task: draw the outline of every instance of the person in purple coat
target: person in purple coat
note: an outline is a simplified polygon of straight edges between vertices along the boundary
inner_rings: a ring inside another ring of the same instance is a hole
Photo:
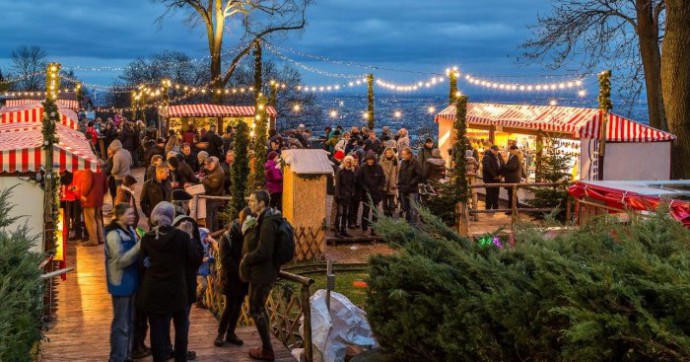
[[[282,202],[283,180],[282,171],[278,163],[278,154],[272,150],[267,156],[267,160],[264,166],[265,170],[265,176],[266,182],[265,187],[270,195],[270,206],[279,211],[282,211]]]

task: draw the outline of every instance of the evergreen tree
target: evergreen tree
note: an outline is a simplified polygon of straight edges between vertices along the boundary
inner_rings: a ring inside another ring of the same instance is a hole
[[[235,160],[231,168],[231,178],[232,176],[231,193],[232,199],[228,207],[227,217],[229,221],[235,220],[239,216],[239,212],[247,205],[245,199],[247,192],[247,183],[249,175],[249,159],[248,155],[249,141],[249,130],[247,124],[240,121],[235,127],[235,133],[234,148]]]
[[[379,255],[371,257],[366,308],[369,321],[381,347],[398,361],[690,361],[690,316],[687,312],[687,302],[690,298],[689,230],[668,215],[668,210],[661,210],[650,218],[633,217],[630,225],[621,225],[605,217],[574,231],[548,239],[540,229],[517,230],[518,244],[509,251],[491,245],[483,247],[459,236],[425,210],[420,210],[422,222],[415,226],[388,218],[381,218],[374,228],[383,239],[400,248],[399,252],[387,256]]]
[[[11,189],[0,190],[0,306],[0,361],[34,361],[33,350],[36,344],[41,340],[40,326],[41,322],[43,284],[40,279],[41,271],[38,267],[41,260],[41,255],[31,252],[31,248],[38,239],[24,224],[13,230],[7,228],[19,220],[10,216],[13,206],[9,201]]]
[[[542,149],[536,150],[543,153],[540,174],[536,176],[539,181],[551,183],[560,183],[560,186],[542,187],[534,188],[534,198],[529,201],[531,205],[538,208],[558,208],[554,212],[557,219],[564,220],[568,194],[568,183],[571,179],[570,168],[570,156],[566,155],[558,139],[547,136],[544,139]]]

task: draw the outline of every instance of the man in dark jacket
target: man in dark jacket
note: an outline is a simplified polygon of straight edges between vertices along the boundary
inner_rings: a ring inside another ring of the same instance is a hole
[[[200,165],[199,165],[196,153],[192,151],[190,144],[184,143],[181,148],[181,152],[183,156],[184,161],[193,171],[198,174]]]
[[[169,170],[168,165],[163,163],[156,167],[155,177],[146,181],[143,185],[140,200],[140,205],[143,213],[147,216],[149,225],[152,226],[151,213],[157,204],[163,201],[172,201],[172,191],[170,183],[168,179],[169,175]]]
[[[153,140],[148,140],[147,148],[144,154],[144,161],[145,166],[150,166],[153,155],[159,155],[163,158],[165,156],[164,143],[158,143]]]
[[[248,216],[256,217],[251,212],[250,207],[245,207],[240,213],[238,220],[233,221],[229,230],[224,233],[218,242],[220,255],[221,271],[220,275],[221,293],[225,296],[226,302],[218,327],[218,334],[214,342],[215,346],[221,347],[227,342],[236,345],[243,345],[243,341],[236,336],[235,331],[241,312],[242,305],[248,292],[249,284],[240,280],[239,267],[242,258],[243,240],[242,226]]]
[[[522,169],[519,154],[519,149],[517,145],[511,145],[509,149],[510,156],[508,160],[503,167],[501,173],[504,177],[504,183],[520,183],[522,176]],[[506,187],[508,194],[508,208],[512,209],[513,203],[513,187]],[[509,216],[512,212],[506,212]]]
[[[206,150],[209,154],[209,156],[214,156],[219,159],[223,157],[222,152],[223,154],[222,146],[223,148],[223,140],[216,132],[216,125],[211,125],[208,132],[202,137],[202,142],[207,142],[208,146]]]
[[[381,140],[377,139],[376,135],[373,131],[371,133],[370,131],[368,138],[365,140],[364,145],[364,149],[366,152],[373,151],[376,155],[380,155],[383,150],[382,144]]]
[[[206,178],[201,181],[205,189],[205,194],[212,196],[224,196],[224,188],[225,176],[222,167],[220,167],[218,158],[211,156],[204,162],[208,173]],[[207,209],[206,220],[206,227],[213,231],[218,230],[217,209],[220,204],[219,200],[207,200],[206,211]]]
[[[151,217],[154,228],[143,237],[141,243],[141,256],[144,263],[149,266],[144,276],[137,300],[138,306],[149,315],[151,346],[154,361],[167,361],[169,353],[167,343],[170,333],[170,323],[172,319],[175,329],[175,361],[187,361],[188,327],[186,320],[188,298],[186,278],[184,265],[198,263],[199,255],[187,233],[173,227],[172,222],[174,215],[174,206],[168,202],[160,202],[151,212]]]
[[[356,178],[354,161],[353,157],[348,155],[344,158],[342,166],[337,168],[335,176],[334,199],[333,203],[338,208],[335,212],[337,217],[333,223],[335,227],[337,234],[342,237],[351,237],[347,232],[350,204],[354,202]]]
[[[234,163],[234,150],[228,150],[226,152],[224,161],[220,165],[223,170],[224,176],[224,190],[226,195],[230,195],[231,191],[230,190],[232,183],[232,166]]]
[[[199,179],[195,176],[193,171],[189,165],[185,161],[180,161],[177,157],[173,157],[168,160],[168,164],[171,169],[173,176],[174,183],[171,185],[173,189],[184,189],[186,184],[195,184],[199,183]]]
[[[376,213],[379,205],[383,198],[383,188],[385,184],[385,177],[383,169],[377,162],[377,154],[372,150],[367,152],[364,163],[359,168],[357,172],[356,181],[360,186],[363,191],[363,210],[361,222],[363,233],[366,237],[370,221],[377,222]],[[372,235],[374,234],[372,230]]]
[[[433,138],[427,138],[423,146],[419,152],[417,158],[418,164],[422,166],[423,167],[428,159],[432,158],[432,155],[434,148]]]
[[[249,296],[250,313],[255,323],[262,342],[261,347],[250,350],[249,354],[251,358],[274,361],[275,357],[270,337],[269,325],[270,321],[265,309],[265,304],[277,278],[279,268],[276,267],[273,261],[273,253],[279,232],[278,230],[281,214],[268,207],[270,203],[270,195],[265,191],[261,190],[252,192],[249,198],[248,204],[252,212],[257,215],[256,227],[247,230],[243,250],[244,256],[240,264],[240,273],[242,280],[250,282]]]
[[[412,150],[408,148],[404,148],[401,153],[402,159],[399,170],[398,179],[398,188],[402,211],[405,213],[405,217],[408,222],[413,222],[414,218],[413,215],[415,212],[412,207],[412,202],[417,200],[419,189],[418,185],[422,180],[422,171],[420,166],[413,157]]]
[[[438,182],[445,177],[446,173],[445,162],[441,157],[440,150],[438,149],[434,149],[430,158],[427,158],[425,162],[421,164],[423,171],[423,176],[424,182],[431,183]]]
[[[485,152],[482,161],[483,183],[499,183],[500,181],[501,170],[503,163],[498,153],[499,147],[494,144],[489,150]],[[499,196],[500,188],[496,187],[487,187],[486,190],[485,208],[488,210],[499,208]]]

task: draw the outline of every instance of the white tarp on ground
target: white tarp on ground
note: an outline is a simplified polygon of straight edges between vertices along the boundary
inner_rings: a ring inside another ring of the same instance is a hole
[[[311,311],[313,353],[315,362],[341,362],[345,360],[347,345],[354,345],[367,348],[374,348],[378,346],[374,337],[364,311],[355,305],[345,296],[331,291],[330,314],[326,306],[326,290],[320,289],[313,294],[310,299]],[[302,317],[300,332],[303,336],[304,321]]]

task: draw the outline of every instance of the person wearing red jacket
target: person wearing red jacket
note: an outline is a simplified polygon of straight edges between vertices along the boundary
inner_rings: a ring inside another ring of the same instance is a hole
[[[83,210],[85,223],[89,237],[88,242],[84,243],[85,246],[96,246],[105,242],[103,231],[102,209],[104,196],[107,186],[105,176],[102,171],[94,172],[90,170],[79,170],[75,172],[75,183],[81,195],[81,203]]]

